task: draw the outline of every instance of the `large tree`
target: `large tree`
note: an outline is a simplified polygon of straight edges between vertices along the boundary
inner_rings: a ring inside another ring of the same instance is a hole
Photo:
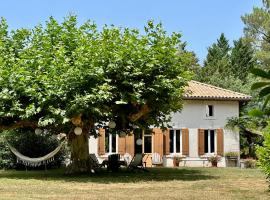
[[[199,76],[199,80],[205,82],[209,82],[213,74],[226,74],[228,70],[230,64],[229,55],[230,48],[229,43],[224,34],[222,33],[216,43],[215,43],[210,47],[208,48],[208,52],[205,62],[204,60],[204,65]]]
[[[44,27],[39,25],[32,29],[20,29],[9,32],[6,21],[2,19],[0,25],[0,108],[0,130],[28,128],[34,129],[38,128],[45,129],[52,133],[66,132],[72,152],[72,162],[68,172],[84,172],[89,170],[89,157],[88,138],[90,134],[97,135],[96,130],[100,127],[104,126],[104,122],[116,121],[116,132],[122,131],[131,132],[135,127],[146,128],[151,125],[165,127],[169,114],[182,109],[182,96],[186,85],[191,76],[187,70],[195,64],[193,54],[185,50],[185,45],[180,41],[181,34],[175,33],[169,36],[163,29],[161,24],[154,25],[152,21],[148,22],[143,35],[136,29],[122,29],[112,26],[105,26],[100,31],[94,23],[88,22],[78,26],[76,16],[69,16],[61,24],[51,17]],[[74,135],[74,127],[81,127],[82,135]]]
[[[252,47],[249,42],[246,41],[242,38],[238,39],[240,40],[235,40],[234,43],[234,45],[231,51],[230,59],[231,61],[230,70],[233,76],[243,81],[243,82],[245,85],[248,80],[247,79],[251,69],[255,66],[256,62],[255,61],[254,55],[254,51]]]

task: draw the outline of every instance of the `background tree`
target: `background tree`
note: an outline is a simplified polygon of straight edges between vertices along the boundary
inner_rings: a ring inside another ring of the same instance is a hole
[[[67,173],[90,171],[88,139],[89,134],[97,135],[96,130],[100,127],[104,126],[104,122],[112,120],[116,122],[116,132],[123,131],[130,132],[134,127],[146,128],[152,125],[165,126],[168,118],[169,113],[182,109],[182,96],[186,85],[191,76],[188,70],[194,62],[193,54],[185,50],[184,44],[180,39],[181,35],[177,33],[168,36],[161,24],[154,25],[151,21],[145,27],[145,33],[141,34],[137,29],[122,29],[112,26],[105,26],[99,31],[95,23],[87,22],[79,26],[75,16],[69,16],[61,24],[51,17],[44,27],[39,25],[32,29],[20,29],[9,32],[6,21],[2,19],[0,25],[0,104],[1,108],[0,115],[0,130],[13,129],[34,129],[38,127],[46,129],[52,134],[63,132],[67,133],[71,151],[71,163]],[[74,135],[74,127],[82,127],[82,135]]]
[[[241,38],[238,40],[234,41],[234,46],[231,51],[230,60],[231,60],[230,71],[233,75],[234,77],[239,79],[240,80],[245,84],[250,80],[247,78],[249,74],[251,69],[255,66],[256,62],[255,63],[254,52],[252,46],[242,38]]]
[[[222,33],[217,42],[212,45],[212,46],[208,48],[208,52],[205,62],[204,60],[204,65],[201,70],[201,72],[199,75],[198,79],[203,82],[210,82],[213,74],[226,74],[228,70],[230,64],[229,55],[230,48],[229,43],[224,34]]]

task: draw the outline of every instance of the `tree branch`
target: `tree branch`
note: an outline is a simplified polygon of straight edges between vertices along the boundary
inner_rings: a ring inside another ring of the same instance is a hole
[[[137,121],[139,119],[143,116],[149,113],[150,111],[151,113],[151,110],[146,103],[145,105],[143,105],[139,111],[137,113],[129,115],[128,118],[133,122]]]
[[[33,128],[37,128],[38,126],[39,125],[35,122],[27,121],[21,120],[23,121],[18,121],[12,124],[8,125],[4,125],[0,124],[0,131],[3,130],[10,130],[20,128],[24,128],[28,127]]]

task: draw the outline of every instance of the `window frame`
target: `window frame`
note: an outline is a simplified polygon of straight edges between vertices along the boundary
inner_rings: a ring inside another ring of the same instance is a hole
[[[212,155],[217,154],[217,130],[215,129],[205,129],[204,131],[204,135],[206,130],[207,132],[207,136],[208,142],[207,140],[208,148],[207,146],[208,152],[205,152],[205,148],[204,151],[205,155]],[[214,131],[214,152],[211,152],[211,131]],[[204,147],[206,143],[204,140]]]
[[[170,131],[174,131],[173,134],[173,140],[172,138],[173,142],[173,152],[171,152],[171,146],[169,146],[171,156],[172,155],[182,155],[183,149],[183,141],[182,137],[183,139],[182,134],[183,136],[182,131],[182,129],[176,128],[172,129],[170,129]],[[180,133],[180,152],[177,152],[176,149],[177,149],[176,144],[176,133],[178,129]],[[169,145],[171,144],[170,142]],[[171,141],[171,138],[170,139]]]
[[[212,104],[207,104],[206,107],[206,112],[205,117],[208,118],[214,118],[215,116],[215,106]],[[212,108],[212,115],[210,115],[210,111],[209,106],[213,107]]]
[[[117,154],[118,152],[118,134],[115,135],[115,141],[116,139],[115,144],[116,146],[115,151],[114,153],[112,150],[112,144],[113,134],[111,134],[108,129],[105,129],[105,148],[106,146],[106,132],[108,132],[109,134],[108,142],[109,144],[109,151],[106,151],[106,147],[105,150],[105,154],[109,155],[112,154]]]

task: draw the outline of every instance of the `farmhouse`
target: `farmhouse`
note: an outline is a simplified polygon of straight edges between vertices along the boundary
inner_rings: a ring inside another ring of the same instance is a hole
[[[123,156],[128,155],[132,156],[137,153],[143,153],[147,155],[144,158],[148,166],[152,166],[153,157],[157,155],[160,156],[162,165],[168,167],[173,166],[173,161],[176,156],[181,158],[180,165],[191,166],[208,166],[207,157],[214,155],[219,155],[223,158],[217,165],[221,167],[226,167],[225,157],[224,156],[226,152],[240,152],[239,135],[237,131],[230,130],[225,127],[228,118],[239,116],[239,106],[243,103],[251,99],[251,97],[247,95],[217,87],[195,81],[190,81],[185,93],[183,108],[181,112],[174,113],[170,114],[172,118],[170,124],[171,127],[164,131],[159,128],[153,128],[153,131],[146,132],[136,135],[130,135],[122,136],[110,134],[108,130],[100,129],[100,137],[96,138],[90,136],[89,143],[90,153],[95,153],[100,160],[106,159],[109,154],[118,153]]]

